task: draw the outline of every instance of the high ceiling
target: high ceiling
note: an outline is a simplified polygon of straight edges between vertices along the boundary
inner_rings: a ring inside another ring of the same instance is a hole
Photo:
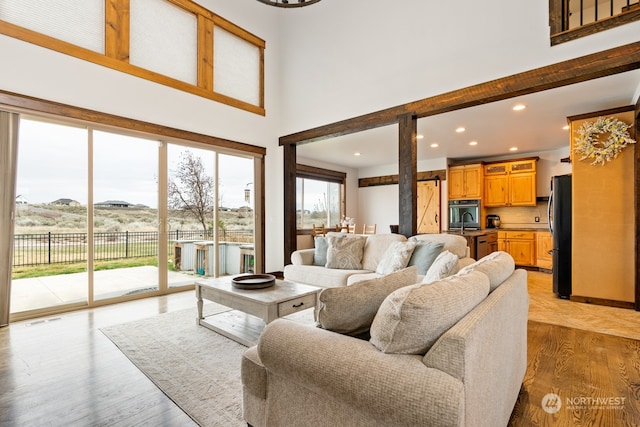
[[[640,69],[611,76],[520,97],[424,118],[418,120],[418,134],[425,138],[418,140],[418,160],[441,158],[465,159],[494,157],[510,154],[518,156],[533,152],[553,150],[568,146],[570,138],[568,131],[563,129],[566,117],[635,104],[634,94],[640,89]],[[398,127],[394,125],[298,146],[297,150],[298,156],[352,168],[361,168],[398,163]],[[521,111],[513,111],[512,107],[517,104],[523,104],[527,107]],[[457,127],[464,127],[465,131],[461,133],[456,132]],[[476,141],[478,145],[470,146],[470,141]],[[513,147],[517,147],[517,151],[509,151]],[[430,147],[437,142],[438,148]]]

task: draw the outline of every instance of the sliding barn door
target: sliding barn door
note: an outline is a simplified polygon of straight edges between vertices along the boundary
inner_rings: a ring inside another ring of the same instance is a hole
[[[440,181],[435,180],[423,181],[417,183],[417,200],[418,210],[417,214],[418,224],[417,230],[419,234],[432,233],[440,233],[441,229],[440,220]]]

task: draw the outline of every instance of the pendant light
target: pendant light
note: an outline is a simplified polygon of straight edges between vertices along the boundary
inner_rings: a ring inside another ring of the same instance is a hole
[[[260,2],[269,5],[279,7],[288,8],[301,7],[310,5],[318,2],[321,0],[257,0]]]

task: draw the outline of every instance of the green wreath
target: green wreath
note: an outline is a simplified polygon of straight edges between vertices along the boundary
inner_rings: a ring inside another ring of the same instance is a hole
[[[598,117],[595,122],[585,122],[578,131],[578,135],[575,140],[575,152],[582,155],[581,160],[592,160],[591,165],[603,164],[616,158],[622,150],[629,144],[637,143],[630,136],[628,130],[631,126],[615,118],[608,118]],[[609,134],[608,138],[602,142],[600,136],[603,134]]]

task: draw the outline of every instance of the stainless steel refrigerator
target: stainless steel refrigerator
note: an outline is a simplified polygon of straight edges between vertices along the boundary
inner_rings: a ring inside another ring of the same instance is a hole
[[[569,174],[551,177],[551,189],[548,208],[549,224],[549,228],[552,235],[553,245],[552,253],[553,265],[552,269],[553,285],[553,290],[560,298],[567,299],[570,297],[572,289],[572,176]]]

